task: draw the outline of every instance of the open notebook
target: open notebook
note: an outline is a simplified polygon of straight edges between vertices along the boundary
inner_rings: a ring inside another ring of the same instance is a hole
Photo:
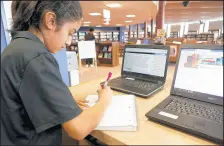
[[[104,130],[123,131],[136,131],[137,127],[136,113],[135,96],[133,95],[124,95],[122,96],[114,96],[112,97],[112,101],[110,105],[105,112],[103,118],[95,130]],[[93,106],[98,100],[98,96],[96,95],[90,95],[85,99],[89,101],[89,106]]]

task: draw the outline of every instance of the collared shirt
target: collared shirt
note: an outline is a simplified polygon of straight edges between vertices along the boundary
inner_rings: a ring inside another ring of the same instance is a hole
[[[73,98],[68,88],[64,83],[60,74],[57,61],[40,40],[33,34],[27,31],[20,31],[12,33],[12,41],[4,50],[1,56],[1,145],[60,145],[62,137],[62,128],[61,124],[74,118],[79,115],[82,111]]]

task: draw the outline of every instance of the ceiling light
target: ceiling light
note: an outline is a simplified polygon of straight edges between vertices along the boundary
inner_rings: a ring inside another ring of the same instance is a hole
[[[103,27],[101,25],[97,25],[96,27]]]
[[[113,4],[108,4],[105,6],[112,8],[118,8],[122,6],[121,4],[115,3],[111,3]]]
[[[210,13],[212,12],[199,12],[205,14]]]
[[[128,23],[133,21],[130,20],[126,21],[124,21]]]
[[[116,24],[116,26],[121,26],[123,24]]]
[[[82,26],[89,26],[89,24],[85,24]]]
[[[135,17],[135,15],[127,15],[125,16],[130,18],[132,17]]]
[[[105,9],[103,9],[103,15],[104,19],[110,19],[110,11]]]
[[[103,24],[108,25],[109,25],[109,22],[107,22]]]
[[[89,15],[94,16],[98,16],[102,14],[98,13],[89,13]]]
[[[88,21],[86,21],[88,22],[83,22],[87,24],[92,23]]]

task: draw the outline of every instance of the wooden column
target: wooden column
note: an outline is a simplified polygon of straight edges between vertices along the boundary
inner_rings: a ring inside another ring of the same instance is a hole
[[[147,38],[147,22],[144,22],[144,38]]]
[[[137,38],[140,38],[138,37],[139,35],[139,24],[136,25],[137,29]]]
[[[153,35],[153,19],[151,19],[151,29],[150,36],[152,39]]]
[[[128,38],[130,38],[131,34],[131,25],[129,25]]]
[[[158,12],[156,18],[156,32],[157,34],[157,29],[163,29],[164,20],[165,8],[165,1],[159,1],[159,7]]]

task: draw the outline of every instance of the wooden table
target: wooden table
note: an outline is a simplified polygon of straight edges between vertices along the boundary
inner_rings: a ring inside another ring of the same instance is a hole
[[[101,141],[109,145],[211,145],[215,144],[211,142],[181,131],[173,129],[169,127],[162,125],[156,123],[148,120],[145,116],[145,112],[146,113],[153,108],[163,100],[169,96],[175,66],[168,66],[168,70],[166,83],[164,89],[158,92],[152,96],[147,99],[136,97],[137,117],[138,127],[136,132],[128,132],[106,131],[94,131],[90,134],[95,137]],[[96,90],[100,87],[99,83],[105,80],[106,77],[99,79],[85,83],[79,85],[74,87],[71,87],[71,91],[74,96],[84,99],[87,95],[92,94],[97,94]],[[124,93],[115,92],[114,90],[113,95],[119,95]],[[120,75],[118,70],[118,74],[113,74],[113,77],[116,77]]]

